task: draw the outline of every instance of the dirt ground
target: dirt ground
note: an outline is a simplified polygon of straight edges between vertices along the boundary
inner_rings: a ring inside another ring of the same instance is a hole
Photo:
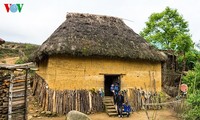
[[[115,117],[110,117],[105,113],[98,113],[90,115],[88,116],[93,120],[122,120],[120,119],[129,120],[148,120],[146,115],[145,111],[141,111],[137,112],[134,112],[129,118],[125,117],[121,118]],[[148,111],[148,114],[151,120],[152,120],[153,114],[156,114],[156,119],[153,120],[178,120],[178,118],[177,118],[175,113],[174,113],[168,109],[163,109],[165,110],[160,110],[156,112],[154,111]],[[65,116],[61,116],[59,117],[50,117],[52,118],[44,117],[37,117],[30,119],[33,120],[65,120]]]
[[[10,57],[6,58],[0,59],[0,63],[1,65],[2,61],[6,61],[6,64],[15,64],[16,60],[20,58],[18,57]]]
[[[142,111],[137,112],[133,112],[130,116],[129,118],[125,117],[121,118],[115,117],[110,117],[105,113],[97,113],[89,115],[89,116],[91,119],[92,120],[118,120],[122,119],[127,120],[148,120],[147,117],[146,112],[141,110]],[[29,120],[65,120],[65,116],[52,117],[48,117],[34,116],[39,114],[41,110],[41,106],[40,108],[37,103],[34,98],[35,97],[30,97],[29,100],[29,114],[28,116]],[[150,119],[151,120],[178,120],[177,116],[176,118],[176,113],[172,110],[165,108],[161,109],[163,110],[155,110],[157,111],[152,110],[148,110],[147,112]],[[155,119],[152,119],[154,115],[155,117],[156,115]]]

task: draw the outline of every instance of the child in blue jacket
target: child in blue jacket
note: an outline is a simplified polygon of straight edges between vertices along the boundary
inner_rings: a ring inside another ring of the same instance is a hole
[[[131,107],[126,100],[126,103],[123,104],[124,111],[126,114],[128,118],[129,116],[131,111]]]

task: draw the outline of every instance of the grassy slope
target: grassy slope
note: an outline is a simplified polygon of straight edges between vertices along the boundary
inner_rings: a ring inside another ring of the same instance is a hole
[[[9,58],[15,57],[19,57],[20,55],[20,52],[18,51],[22,51],[21,53],[23,53],[27,58],[40,46],[38,45],[31,44],[25,43],[18,43],[10,42],[6,42],[6,43],[0,46],[0,59]],[[0,62],[2,62],[1,60]]]

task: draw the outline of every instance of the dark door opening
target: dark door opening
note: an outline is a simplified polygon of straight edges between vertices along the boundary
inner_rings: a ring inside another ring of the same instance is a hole
[[[112,96],[112,92],[110,90],[111,84],[115,84],[116,82],[119,83],[119,88],[120,86],[120,75],[104,75],[104,88],[105,96]]]

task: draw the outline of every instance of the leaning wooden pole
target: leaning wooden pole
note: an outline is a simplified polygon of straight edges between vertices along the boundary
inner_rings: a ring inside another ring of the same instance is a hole
[[[27,86],[28,76],[28,67],[26,67],[26,71],[25,80],[25,87],[24,100],[25,104],[24,113],[24,120],[27,120],[27,93],[28,87],[27,89],[28,84]]]
[[[10,76],[11,74],[10,78],[9,91],[9,99],[8,103],[9,101],[8,106],[8,120],[12,120],[12,101],[13,93],[12,95],[13,91],[12,92],[13,88],[13,82],[14,76],[14,72],[15,71],[11,70],[11,72]]]

